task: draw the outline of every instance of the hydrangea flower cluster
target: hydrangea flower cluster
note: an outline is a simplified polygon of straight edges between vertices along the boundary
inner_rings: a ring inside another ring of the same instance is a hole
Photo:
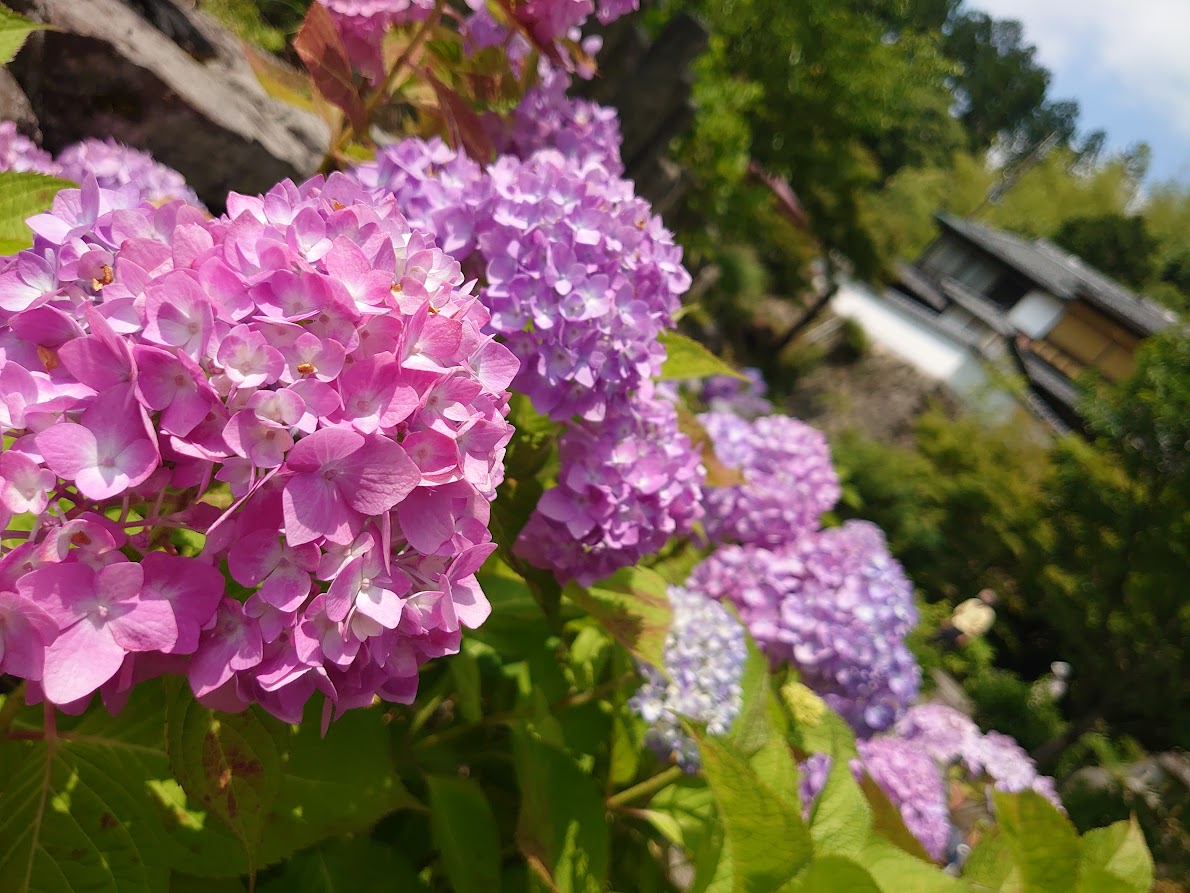
[[[32,172],[61,177],[80,183],[89,175],[94,176],[101,188],[112,190],[124,187],[135,192],[136,200],[158,204],[178,200],[201,206],[200,202],[179,172],[157,162],[148,153],[125,146],[112,140],[85,139],[62,150],[57,161],[17,131],[13,121],[0,122],[0,171]]]
[[[201,204],[180,173],[155,161],[150,154],[121,144],[110,138],[106,140],[85,139],[64,149],[59,153],[57,161],[65,178],[81,183],[89,175],[93,175],[101,188],[112,189],[132,185],[139,190],[142,200],[155,204],[178,200],[197,205]]]
[[[560,469],[557,486],[545,492],[517,541],[516,552],[536,566],[549,569],[563,582],[573,579],[586,586],[660,549],[673,536],[687,531],[701,515],[701,484],[706,474],[701,459],[679,427],[675,408],[663,400],[637,396],[624,410],[612,413],[601,423],[580,422],[568,428],[559,439]]]
[[[31,140],[18,131],[15,123],[11,121],[0,121],[0,171],[31,172],[57,176],[61,173],[50,154],[40,148]]]
[[[697,746],[681,727],[680,718],[705,723],[707,732],[713,735],[725,735],[740,710],[742,703],[742,673],[747,654],[746,640],[743,628],[723,605],[683,587],[669,587],[668,594],[673,616],[665,646],[665,669],[668,679],[657,668],[642,666],[643,684],[630,701],[630,707],[651,725],[645,741],[662,759],[672,761],[690,773],[698,770],[700,763]]]
[[[738,371],[747,378],[746,382],[734,376],[723,375],[713,376],[699,382],[699,397],[713,413],[733,413],[745,418],[752,418],[773,413],[772,403],[766,398],[767,386],[762,371],[754,367],[743,367]]]
[[[616,111],[589,100],[571,97],[566,93],[572,81],[568,73],[543,59],[539,61],[539,77],[537,83],[529,89],[507,119],[489,118],[489,129],[499,152],[526,159],[540,149],[554,149],[581,169],[595,164],[615,176],[622,176],[624,171],[621,155],[622,138]]]
[[[392,27],[421,21],[429,17],[434,7],[434,0],[317,0],[330,11],[349,58],[356,69],[374,81],[382,80],[385,70],[382,54],[383,40],[386,33]]]
[[[81,189],[59,192],[51,212],[29,219],[37,240],[0,271],[0,428],[7,445],[0,459],[0,503],[7,526],[0,558],[0,670],[25,677],[53,704],[79,710],[97,689],[114,705],[140,680],[165,672],[184,672],[203,703],[232,711],[254,701],[291,723],[315,690],[339,711],[382,699],[411,702],[421,661],[458,650],[461,627],[482,624],[490,608],[473,574],[494,547],[486,524],[510,432],[506,389],[519,365],[508,350],[482,333],[489,314],[465,286],[458,265],[408,225],[391,198],[378,198],[341,174],[296,186],[287,180],[262,197],[229,196],[227,216],[214,221],[186,204],[139,205],[129,189],[105,190],[90,176]]]
[[[938,765],[945,767],[958,766],[969,778],[976,779],[986,777],[996,789],[1011,793],[1032,789],[1042,795],[1061,808],[1053,779],[1039,774],[1034,763],[1025,750],[1011,737],[994,731],[982,733],[971,719],[958,711],[939,703],[927,703],[913,706],[898,722],[895,733],[927,751]]]
[[[841,492],[824,434],[794,418],[782,415],[765,416],[749,421],[732,412],[712,411],[698,417],[710,437],[716,456],[724,465],[741,470],[744,484],[711,489],[706,495],[706,532],[711,542],[779,546],[819,527],[821,515],[835,505]]]
[[[595,164],[580,164],[554,151],[539,151],[525,161],[503,157],[485,171],[435,141],[406,140],[381,152],[375,162],[361,166],[354,175],[367,186],[392,191],[414,225],[435,233],[445,248],[483,276],[482,300],[492,313],[488,331],[501,337],[523,364],[513,387],[529,396],[538,412],[570,424],[560,439],[559,486],[545,498],[522,535],[517,548],[534,563],[554,571],[559,578],[591,582],[659,548],[671,534],[684,532],[701,514],[702,460],[678,428],[676,410],[655,395],[651,383],[665,357],[657,335],[669,326],[689,281],[678,247],[645,202],[634,197],[631,186]]]
[[[782,549],[768,550],[754,546],[724,546],[693,569],[686,585],[712,597],[733,601],[754,639],[775,665],[787,661],[797,669],[803,681],[864,736],[889,728],[907,708],[920,688],[920,671],[904,640],[917,621],[911,585],[899,564],[889,555],[881,530],[866,521],[850,521],[842,526],[809,533]]]
[[[892,734],[857,742],[859,757],[850,761],[851,771],[858,781],[865,771],[884,792],[899,811],[906,826],[932,858],[939,861],[946,853],[952,830],[944,777],[935,762],[915,743]],[[832,762],[831,756],[814,753],[801,767],[799,790],[807,816],[813,802],[824,787]]]

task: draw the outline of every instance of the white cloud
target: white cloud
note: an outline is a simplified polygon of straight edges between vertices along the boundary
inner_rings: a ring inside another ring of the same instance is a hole
[[[1039,60],[1054,72],[1083,81],[1092,81],[1115,94],[1115,98],[1128,100],[1171,123],[1176,130],[1190,137],[1190,0],[971,0],[970,4],[999,18],[1016,18],[1025,24],[1025,39],[1038,47]]]

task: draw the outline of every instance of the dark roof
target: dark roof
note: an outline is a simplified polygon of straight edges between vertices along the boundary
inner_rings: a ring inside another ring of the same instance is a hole
[[[1176,315],[1147,298],[1137,295],[1106,275],[1055,245],[1043,239],[1030,241],[971,220],[940,212],[936,217],[941,225],[996,257],[1057,297],[1069,300],[1081,298],[1098,307],[1138,333],[1148,335],[1163,330],[1177,321]]]

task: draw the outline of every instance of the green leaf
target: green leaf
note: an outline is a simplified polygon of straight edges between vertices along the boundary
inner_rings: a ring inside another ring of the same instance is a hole
[[[284,726],[254,708],[238,714],[217,714],[199,705],[186,686],[176,684],[167,696],[165,716],[167,750],[173,775],[187,794],[202,804],[228,826],[245,847],[251,872],[260,862],[260,847],[266,819],[276,800],[281,781],[281,766],[286,736]]]
[[[1080,864],[1085,876],[1080,892],[1087,886],[1087,878],[1093,872],[1107,874],[1125,883],[1129,889],[1142,893],[1147,893],[1153,884],[1154,863],[1139,825],[1134,815],[1129,821],[1117,822],[1110,826],[1089,831],[1080,839],[1081,855]],[[1097,881],[1102,886],[1106,881]]]
[[[447,877],[456,893],[498,893],[500,888],[501,852],[498,828],[487,800],[479,784],[468,778],[445,778],[432,776],[427,779],[430,794],[431,822],[434,842],[440,854]]]
[[[35,31],[51,29],[53,26],[28,20],[5,6],[0,5],[0,65],[6,65],[11,62],[24,43],[29,34]]]
[[[774,890],[791,880],[810,859],[812,846],[809,830],[802,819],[796,797],[781,797],[748,763],[743,756],[718,740],[690,729],[699,746],[704,771],[717,805],[733,867],[732,891]]]
[[[519,848],[531,865],[549,876],[558,893],[602,893],[606,884],[609,854],[609,832],[603,799],[592,781],[566,753],[540,741],[522,726],[513,726],[514,753],[521,798],[516,836]]]
[[[455,686],[459,711],[465,720],[470,723],[478,723],[482,718],[481,685],[478,662],[467,646],[468,640],[464,640],[464,646],[448,663]]]
[[[935,864],[913,857],[897,846],[885,840],[874,837],[853,858],[868,871],[882,893],[967,893],[968,887],[965,882],[957,880],[947,874]]]
[[[8,893],[73,893],[84,890],[118,891],[125,893],[163,889],[171,867],[193,872],[202,864],[213,874],[238,875],[247,869],[242,852],[232,835],[191,805],[172,778],[164,746],[161,688],[147,683],[136,690],[117,719],[99,707],[76,720],[60,716],[61,731],[52,744],[46,740],[0,740],[0,889]],[[42,706],[24,709],[14,720],[12,728],[32,736],[41,731]]]
[[[872,811],[851,772],[847,758],[834,755],[826,782],[815,803],[811,820],[811,832],[817,853],[837,853],[853,855],[863,847],[872,832]]]
[[[1100,869],[1089,869],[1080,876],[1078,888],[1078,893],[1135,893],[1140,889],[1126,881]],[[1145,888],[1146,893],[1149,888]]]
[[[416,893],[427,890],[413,867],[395,847],[385,845],[365,837],[334,839],[314,848],[304,850],[285,862],[279,872],[257,888],[260,893],[393,893]],[[206,887],[195,887],[193,893],[219,893]],[[181,893],[171,884],[170,893]]]
[[[675,331],[667,330],[662,332],[660,339],[667,352],[667,357],[659,376],[659,380],[678,380],[702,378],[719,375],[726,375],[747,381],[745,377],[709,351],[700,343]]]
[[[836,856],[827,856],[822,858],[816,858],[789,888],[792,893],[882,893],[870,874],[853,861]]]
[[[1077,889],[1080,857],[1080,842],[1073,826],[1053,805],[1035,791],[1027,790],[1017,794],[1007,794],[997,791],[992,795],[998,824],[1020,872],[1022,893],[1064,893]]]
[[[400,809],[425,809],[403,786],[393,764],[390,736],[379,709],[350,710],[332,724],[324,737],[321,732],[321,703],[315,698],[308,707],[303,723],[289,737],[282,785],[266,827],[262,850],[263,864],[270,864],[333,836],[363,832],[383,817]]]
[[[964,865],[963,876],[976,891],[993,893],[1020,893],[1020,878],[1015,865],[1012,853],[998,828],[994,826],[985,833],[973,849]]]
[[[665,787],[650,799],[647,810],[641,811],[664,833],[673,833],[672,842],[695,854],[711,841],[718,823],[713,794],[703,779],[696,776],[687,776]]]
[[[563,593],[594,617],[610,634],[636,657],[658,668],[664,668],[664,646],[672,616],[665,579],[645,568],[631,567],[619,571],[603,581],[586,589],[574,583],[568,584]]]
[[[32,232],[25,223],[28,218],[44,211],[50,207],[57,192],[65,188],[73,188],[76,184],[64,179],[28,172],[0,171],[0,256],[12,255],[32,245]],[[4,33],[0,30],[0,42]],[[0,26],[4,19],[0,15]]]

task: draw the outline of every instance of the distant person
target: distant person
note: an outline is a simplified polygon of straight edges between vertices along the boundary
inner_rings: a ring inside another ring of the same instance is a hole
[[[956,606],[951,615],[941,626],[938,637],[948,649],[965,645],[986,634],[994,624],[995,618],[994,605],[998,598],[994,590],[985,588],[979,592],[977,596],[967,599]]]

